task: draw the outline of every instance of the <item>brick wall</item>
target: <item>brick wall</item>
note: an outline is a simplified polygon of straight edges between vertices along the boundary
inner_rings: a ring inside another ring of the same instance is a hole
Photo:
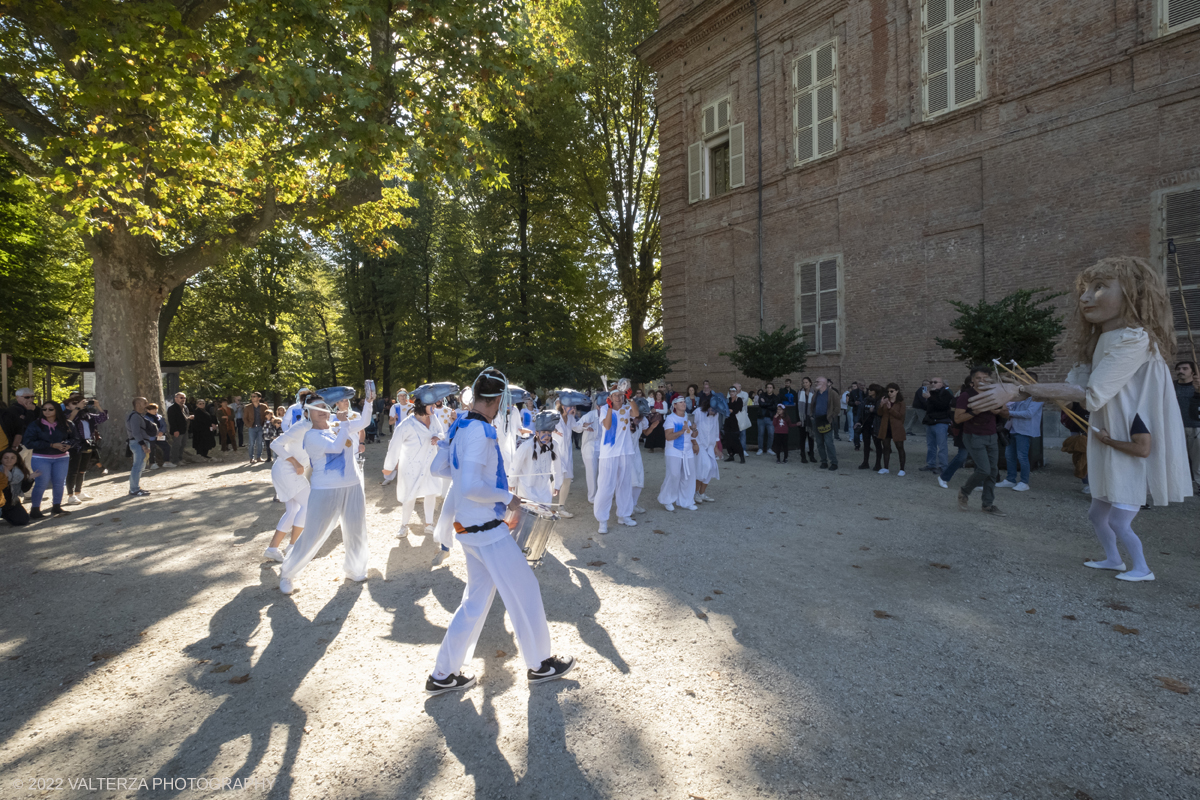
[[[843,345],[837,355],[810,355],[807,374],[826,374],[840,387],[852,380],[900,383],[908,396],[922,378],[937,372],[955,386],[966,372],[933,339],[954,334],[948,325],[955,313],[945,300],[995,300],[1018,288],[1068,289],[1076,271],[1104,255],[1127,253],[1161,260],[1156,204],[1162,189],[1200,182],[1200,26],[1157,38],[1154,0],[983,1],[984,99],[930,122],[921,115],[921,0],[764,0],[760,5],[764,261],[761,321],[766,328],[795,324],[795,266],[799,260],[837,253],[843,263]],[[735,335],[760,330],[760,302],[757,248],[758,141],[752,3],[662,0],[663,28],[638,50],[658,71],[662,195],[664,335],[680,362],[671,377],[676,386],[708,378],[718,387],[740,378],[722,356]],[[838,43],[840,150],[836,155],[797,167],[792,164],[791,65],[796,56],[833,39]],[[688,204],[687,146],[700,138],[700,108],[726,94],[732,101],[732,121],[746,124],[746,186],[718,198]],[[1064,376],[1069,365],[1062,359],[1039,369],[1044,380]]]

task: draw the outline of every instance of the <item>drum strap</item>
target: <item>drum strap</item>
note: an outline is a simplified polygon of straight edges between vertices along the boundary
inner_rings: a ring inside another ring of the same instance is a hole
[[[458,521],[454,522],[454,529],[457,534],[475,533],[490,530],[498,526],[505,521],[501,519],[495,519],[481,525],[466,527],[462,526]]]

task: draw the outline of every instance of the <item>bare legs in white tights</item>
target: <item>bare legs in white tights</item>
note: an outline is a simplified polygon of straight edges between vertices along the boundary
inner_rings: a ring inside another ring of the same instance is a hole
[[[1132,530],[1131,524],[1139,509],[1121,509],[1104,500],[1093,498],[1088,515],[1097,537],[1105,552],[1106,558],[1102,561],[1088,561],[1085,566],[1099,569],[1124,570],[1125,565],[1120,556],[1117,545],[1118,539],[1127,552],[1131,562],[1131,568],[1116,576],[1124,580],[1153,580],[1154,576],[1147,565],[1139,537]]]

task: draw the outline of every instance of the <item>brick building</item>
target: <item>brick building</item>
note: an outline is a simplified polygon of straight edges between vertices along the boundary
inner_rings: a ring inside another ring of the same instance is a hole
[[[675,359],[674,385],[709,378],[718,386],[738,376],[718,351],[730,349],[734,335],[797,324],[809,337],[809,375],[824,373],[843,388],[852,380],[899,381],[909,398],[922,377],[939,372],[954,386],[965,370],[935,343],[956,313],[945,300],[995,300],[1019,288],[1067,289],[1076,271],[1104,255],[1141,254],[1162,265],[1178,288],[1165,240],[1177,242],[1194,330],[1200,330],[1200,0],[761,0],[660,0],[660,27],[637,51],[659,76],[663,331]],[[1063,361],[1041,368],[1043,380],[1066,374]]]

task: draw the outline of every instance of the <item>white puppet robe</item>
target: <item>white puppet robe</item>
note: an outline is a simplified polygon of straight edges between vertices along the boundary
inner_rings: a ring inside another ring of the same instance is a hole
[[[550,449],[544,451],[535,436],[520,440],[517,448],[514,463],[513,472],[516,477],[516,494],[523,499],[546,506],[552,505],[554,491],[561,486],[563,478],[563,457],[555,452],[557,445],[553,444]]]
[[[424,518],[427,525],[433,525],[436,499],[442,493],[444,480],[431,472],[430,467],[438,449],[432,442],[433,438],[444,438],[445,430],[437,416],[430,414],[428,427],[415,415],[406,416],[391,438],[383,467],[385,471],[399,470],[396,480],[396,500],[402,504],[401,525],[407,525],[414,510],[417,497],[422,498]]]
[[[1147,495],[1155,506],[1181,501],[1193,494],[1181,416],[1168,365],[1142,328],[1121,328],[1100,334],[1089,370],[1079,365],[1068,374],[1068,382],[1085,387],[1086,406],[1089,411],[1088,476],[1092,497],[1136,509],[1147,503]],[[1147,458],[1132,456],[1100,443],[1093,428],[1106,430],[1113,439],[1128,441],[1135,416],[1139,416],[1151,435],[1151,451]]]
[[[645,416],[641,416],[630,422],[631,431],[624,448],[633,506],[637,506],[641,491],[645,484],[645,475],[641,447],[639,443],[641,436],[649,426],[649,422]]]
[[[710,415],[698,409],[694,414],[696,433],[696,441],[699,451],[695,459],[695,480],[707,485],[720,479],[719,472],[719,460],[716,455],[715,448],[720,439],[720,424],[718,415]]]
[[[679,437],[665,440],[664,456],[665,462],[665,472],[663,482],[657,499],[661,505],[692,506],[695,494],[694,463],[692,457],[692,437],[690,432],[685,432],[688,422],[686,417],[672,414],[663,419],[664,432],[668,431],[681,432]]]
[[[281,578],[294,580],[313,558],[338,524],[342,527],[345,574],[353,580],[366,580],[369,557],[369,547],[365,521],[366,507],[361,468],[357,459],[358,433],[370,423],[370,416],[357,415],[333,428],[322,430],[309,429],[304,435],[303,446],[311,461],[312,473],[306,525],[302,534],[289,551],[281,569]]]
[[[575,420],[572,426],[572,431],[581,433],[581,444],[580,449],[585,471],[588,503],[593,503],[595,497],[600,451],[598,430],[599,422],[598,410],[594,408]]]
[[[467,582],[460,605],[453,615],[437,655],[434,676],[439,679],[460,672],[472,657],[495,594],[499,591],[513,627],[520,652],[528,668],[536,668],[551,655],[551,640],[537,579],[505,523],[482,532],[455,534],[454,523],[472,528],[503,517],[505,507],[511,500],[495,428],[481,419],[470,418],[465,425],[460,422],[441,451],[433,469],[453,481],[435,531],[435,541],[447,547],[462,545],[467,569]]]
[[[269,444],[275,457],[272,463],[271,473],[272,483],[278,499],[285,504],[285,511],[275,529],[286,531],[293,527],[304,527],[306,523],[306,511],[311,487],[304,473],[297,474],[289,458],[293,458],[307,470],[310,465],[308,455],[303,446],[304,435],[311,429],[311,422],[304,418]]]

